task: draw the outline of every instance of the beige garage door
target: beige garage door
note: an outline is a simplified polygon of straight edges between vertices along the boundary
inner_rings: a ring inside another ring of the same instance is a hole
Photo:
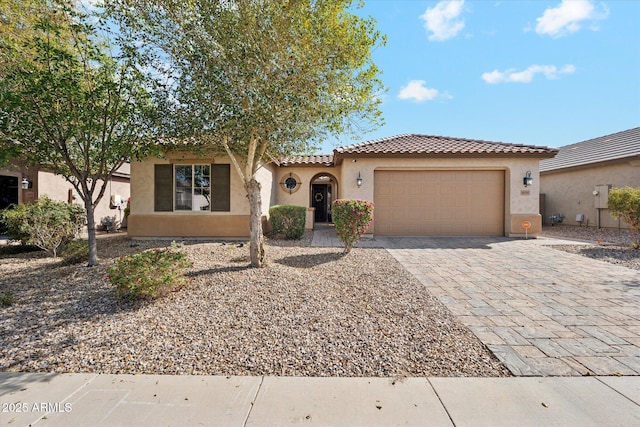
[[[380,235],[429,235],[436,236],[459,235],[504,236],[504,171],[375,171],[374,184],[374,233]]]

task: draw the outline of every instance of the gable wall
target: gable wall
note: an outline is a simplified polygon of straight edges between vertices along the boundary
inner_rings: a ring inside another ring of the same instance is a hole
[[[584,225],[597,226],[597,210],[595,206],[595,198],[592,193],[596,185],[609,184],[615,187],[623,187],[627,186],[636,187],[640,186],[640,161],[636,160],[615,164],[595,166],[580,169],[543,172],[541,176],[541,193],[545,194],[545,208],[544,219],[545,223],[550,223],[549,216],[559,213],[565,215],[564,224],[577,225],[576,214],[585,214],[585,220]],[[622,228],[629,228],[625,221],[614,219],[607,209],[601,211],[600,223],[601,227]]]
[[[373,200],[374,192],[374,170],[408,170],[412,169],[431,170],[503,170],[505,174],[505,235],[517,236],[525,231],[519,228],[519,224],[525,219],[531,221],[534,227],[539,229],[541,224],[541,218],[539,214],[539,187],[540,183],[538,173],[539,158],[467,158],[463,159],[433,158],[360,158],[356,159],[345,158],[342,163],[341,173],[339,178],[341,185],[341,197],[346,198]],[[523,177],[527,171],[531,171],[533,179],[533,185],[525,188],[523,184]],[[363,186],[359,188],[355,183],[359,172],[363,179]],[[373,228],[370,232],[375,233],[375,222]],[[530,232],[537,232],[534,228]]]
[[[151,158],[131,163],[131,213],[128,219],[128,236],[136,238],[157,237],[247,237],[249,233],[249,205],[242,180],[232,164],[230,166],[230,210],[222,212],[200,211],[154,212],[154,172],[156,164],[204,164],[209,163],[230,164],[230,159],[223,157],[200,157],[188,154],[170,155],[168,159]],[[259,170],[258,178],[262,184],[261,194],[263,205],[263,216],[266,220],[269,204],[274,201],[273,176],[273,167],[267,165]]]

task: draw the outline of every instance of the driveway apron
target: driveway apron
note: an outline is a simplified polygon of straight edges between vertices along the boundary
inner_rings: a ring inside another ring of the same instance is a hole
[[[424,285],[503,362],[514,375],[523,376],[634,375],[640,375],[640,272],[623,267],[554,249],[548,246],[553,240],[514,240],[503,238],[460,237],[446,238],[378,238],[374,240],[383,247]]]

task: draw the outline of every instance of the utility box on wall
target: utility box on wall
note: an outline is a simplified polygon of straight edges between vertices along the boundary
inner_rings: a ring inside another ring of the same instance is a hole
[[[593,192],[594,198],[595,208],[602,209],[608,209],[608,202],[609,190],[611,186],[607,184],[603,185],[596,185]]]

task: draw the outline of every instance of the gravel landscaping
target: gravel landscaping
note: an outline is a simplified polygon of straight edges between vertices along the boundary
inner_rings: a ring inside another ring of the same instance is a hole
[[[573,239],[583,241],[592,242],[587,245],[556,245],[550,246],[555,249],[577,254],[591,258],[619,265],[637,270],[640,270],[640,250],[631,247],[630,244],[636,240],[629,230],[607,229],[598,229],[594,227],[584,227],[561,225],[552,226],[548,226],[544,227],[542,236]],[[597,243],[599,239],[600,244]]]
[[[319,376],[508,376],[509,372],[468,329],[461,324],[383,249],[355,249],[345,257],[339,248],[309,248],[310,234],[300,242],[270,241],[268,247],[269,267],[261,269],[248,268],[248,247],[234,243],[210,242],[186,242],[184,248],[193,264],[188,285],[160,300],[149,303],[127,303],[116,299],[115,291],[106,278],[106,269],[116,257],[148,248],[168,246],[166,241],[133,242],[121,236],[99,238],[100,267],[89,268],[79,265],[65,266],[39,252],[0,256],[0,292],[10,292],[13,305],[0,307],[0,371],[78,372],[172,374]]]

